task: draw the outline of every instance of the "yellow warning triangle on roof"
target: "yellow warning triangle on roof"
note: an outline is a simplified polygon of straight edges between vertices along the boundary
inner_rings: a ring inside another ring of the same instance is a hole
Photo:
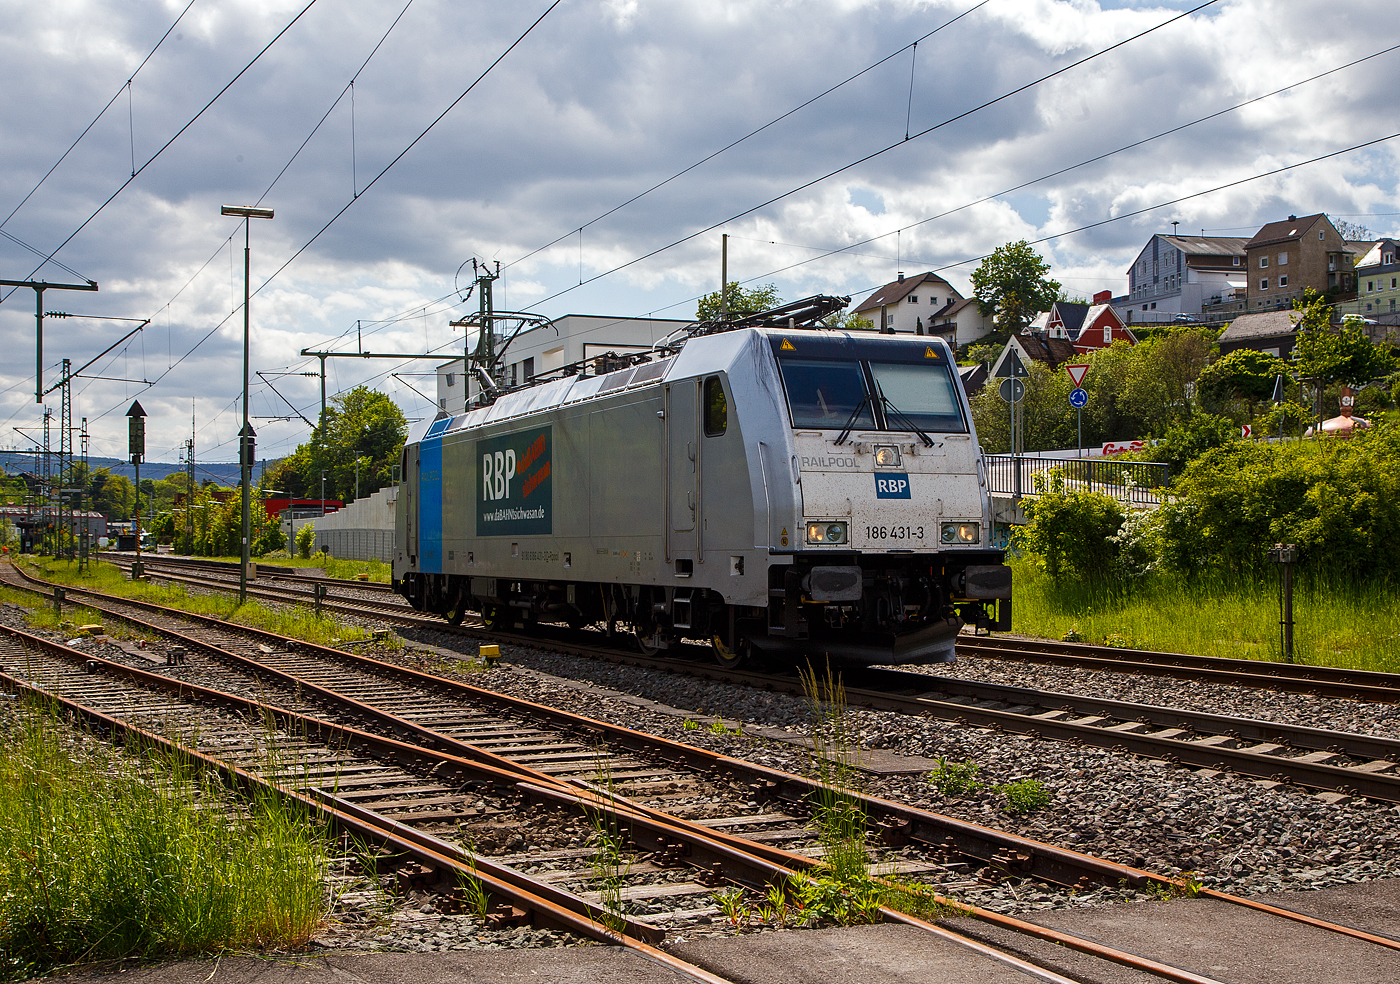
[[[927,345],[924,358],[937,358],[937,353],[931,348],[933,347]]]
[[[788,339],[784,338],[779,350],[790,351],[795,351],[795,347]]]

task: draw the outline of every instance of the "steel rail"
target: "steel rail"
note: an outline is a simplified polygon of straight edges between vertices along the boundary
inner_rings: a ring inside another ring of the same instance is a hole
[[[1091,878],[1106,884],[1155,885],[1171,891],[1180,887],[1174,879],[1089,855],[850,790],[842,790],[873,817],[883,818],[882,831],[888,841],[912,840],[986,862],[995,869],[1072,887],[1082,887]],[[558,721],[581,730],[595,732],[625,748],[645,751],[669,763],[736,776],[753,784],[756,790],[791,801],[810,802],[827,788],[809,779],[590,718],[364,657],[243,626],[232,626],[239,631],[321,654],[336,661],[376,667],[385,675],[409,678],[523,714]],[[1400,942],[1279,908],[1271,914],[1324,928],[1399,951]],[[74,592],[229,628],[230,624],[221,620],[77,588]],[[1205,890],[1211,897],[1258,909],[1261,903],[1214,890]],[[44,583],[20,571],[27,580]],[[531,638],[518,638],[522,644],[531,644]]]
[[[384,582],[367,581],[296,573],[296,569],[275,564],[260,563],[251,565],[257,578],[302,581],[308,583],[322,583],[332,587],[379,592],[393,592],[392,585]],[[205,570],[230,573],[236,575],[242,566],[235,562],[157,554],[143,554],[142,561],[148,569],[152,566],[171,567],[189,570]],[[129,564],[135,557],[134,553],[113,552],[105,554],[114,564]]]
[[[907,696],[859,687],[846,687],[847,700],[863,706],[936,717],[1014,733],[1086,745],[1313,788],[1391,802],[1400,802],[1400,773],[1391,769],[1400,758],[1400,742],[1384,739],[1121,702],[1112,702],[988,685],[987,692],[1015,693],[1016,698],[1052,705],[1102,709],[1126,718],[1125,723],[1106,727],[1092,709],[1084,721],[1057,720],[1060,710],[1030,714],[920,696]],[[552,648],[616,662],[672,669],[694,675],[800,694],[800,680],[649,657],[623,655],[610,650],[550,641]],[[883,678],[908,686],[926,686],[941,679],[917,674],[883,671]],[[1350,754],[1371,760],[1359,769],[1316,759],[1333,754]],[[1318,748],[1313,757],[1285,757],[1274,753],[1291,746]],[[1263,743],[1253,748],[1236,748],[1223,743],[1247,736]],[[1165,729],[1156,733],[1137,733],[1143,718]],[[494,633],[494,637],[531,645],[533,638]],[[149,604],[103,595],[111,600],[140,607]],[[1215,734],[1205,741],[1194,740],[1201,729]],[[949,685],[974,688],[970,683],[949,681]],[[211,621],[208,616],[185,616]]]
[[[699,981],[723,981],[650,946],[661,937],[653,928],[627,919],[625,935],[591,918],[592,909],[576,896],[534,879],[322,790],[303,793],[275,785],[193,749],[179,749],[205,767],[236,778],[243,785],[274,789],[333,822],[335,828],[398,849],[424,864],[481,880],[496,894],[562,927],[604,942],[622,943],[652,958],[661,953],[666,965]],[[738,868],[752,887],[781,883],[798,870],[821,867],[815,859],[696,825],[599,790],[571,791],[546,775],[538,775],[539,783],[518,780],[512,773],[440,753],[429,771],[439,773],[445,765],[478,777],[507,782],[538,799],[575,808],[607,810],[611,819],[624,822],[635,842],[643,831],[664,850],[680,838],[691,850],[692,863],[718,857],[728,870]],[[98,657],[91,657],[16,629],[4,631],[64,658],[187,700],[211,703],[242,711],[267,714],[278,726],[317,736],[331,743],[372,747],[378,754],[413,759],[422,749],[271,705],[178,681]],[[963,904],[935,893],[934,901],[985,921],[1041,938],[1052,937],[1059,945],[1185,984],[1216,984],[1220,982],[1067,933],[1057,933],[992,911]],[[1070,979],[949,929],[883,906],[882,919],[914,927],[1050,984],[1076,984]],[[43,694],[114,732],[135,733],[168,749],[180,746],[77,702],[0,673],[0,682]],[[532,770],[504,760],[501,764],[528,775]]]
[[[1045,640],[1027,640],[961,635],[956,642],[959,655],[988,659],[1018,661],[1127,673],[1175,677],[1297,693],[1389,703],[1400,701],[1400,674],[1300,664],[1136,650]]]
[[[334,823],[335,828],[392,847],[433,868],[480,880],[495,894],[553,924],[599,940],[628,946],[696,980],[719,984],[724,980],[653,948],[663,934],[645,924],[625,919],[625,934],[592,919],[593,908],[576,896],[460,849],[440,839],[319,789],[307,794],[281,787],[192,749],[181,749],[182,753],[246,786],[274,789]],[[754,887],[785,881],[798,869],[819,867],[819,861],[702,827],[652,810],[642,810],[619,797],[569,790],[545,774],[534,774],[540,783],[523,781],[512,772],[438,753],[429,772],[441,773],[444,764],[476,777],[504,782],[535,798],[579,809],[607,810],[611,819],[624,822],[634,840],[640,843],[642,832],[664,849],[684,842],[694,864],[709,859],[746,874],[744,881]],[[186,700],[206,702],[249,713],[266,714],[280,727],[316,735],[330,744],[365,746],[396,759],[421,757],[423,749],[277,707],[179,681],[98,657],[79,653],[27,633],[0,627],[0,631],[72,662],[86,662],[90,673],[98,670]],[[881,911],[886,919],[911,925],[1021,972],[1054,984],[1076,984],[1069,979],[958,933],[886,908]],[[0,672],[2,685],[43,695],[115,733],[138,734],[162,747],[174,749],[179,746],[100,711]],[[1123,962],[1154,972],[1155,963],[1065,934],[1062,944],[1108,959]],[[529,776],[532,770],[503,760],[500,764]],[[1168,979],[1194,983],[1202,979],[1167,974]],[[754,847],[763,848],[768,858],[749,852]]]

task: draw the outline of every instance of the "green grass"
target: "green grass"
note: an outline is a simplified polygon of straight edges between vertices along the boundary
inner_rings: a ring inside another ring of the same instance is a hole
[[[1281,661],[1279,588],[1275,577],[1252,584],[1234,584],[1207,577],[1193,582],[1153,575],[1127,593],[1072,584],[1056,585],[1025,558],[1014,558],[1013,632],[1024,635],[1061,640],[1074,633],[1085,643],[1103,644],[1107,641],[1136,648],[1245,659]],[[1400,673],[1400,589],[1379,584],[1360,587],[1294,586],[1294,662]]]
[[[362,628],[341,622],[327,615],[317,619],[309,605],[275,610],[252,601],[240,606],[233,594],[191,594],[183,586],[130,581],[112,564],[91,564],[81,576],[75,564],[40,560],[29,568],[36,575],[57,583],[76,586],[175,608],[201,615],[208,615],[321,645],[332,645],[338,641],[366,638],[371,634]],[[29,595],[25,604],[35,605],[34,596]]]
[[[300,568],[318,567],[322,569],[326,576],[351,580],[360,574],[368,574],[371,582],[390,583],[392,579],[392,570],[390,565],[378,560],[363,561],[334,558],[324,553],[317,553],[306,559],[297,556],[286,558],[255,558],[255,562],[259,564]],[[242,559],[237,557],[209,558],[210,559],[238,563]]]
[[[221,787],[167,756],[153,752],[125,756],[100,740],[64,729],[52,714],[32,703],[6,713],[0,751],[0,980],[21,980],[77,963],[190,956],[252,948],[276,948],[302,944],[313,935],[326,910],[327,841],[323,831],[296,810],[268,796],[237,811]]]

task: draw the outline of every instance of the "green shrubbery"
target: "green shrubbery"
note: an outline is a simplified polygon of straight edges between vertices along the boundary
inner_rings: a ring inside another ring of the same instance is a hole
[[[1033,553],[1045,573],[1055,582],[1123,586],[1155,569],[1187,577],[1254,578],[1272,571],[1266,553],[1275,542],[1295,543],[1301,550],[1301,573],[1335,583],[1380,579],[1394,582],[1400,572],[1400,430],[1382,426],[1353,438],[1273,444],[1228,440],[1193,457],[1186,449],[1228,435],[1214,420],[1198,414],[1201,419],[1181,429],[1176,446],[1184,462],[1169,500],[1154,512],[1130,512],[1112,496],[1073,488],[1059,475],[1039,480],[1040,493],[1025,505],[1029,523],[1017,532],[1016,545]]]

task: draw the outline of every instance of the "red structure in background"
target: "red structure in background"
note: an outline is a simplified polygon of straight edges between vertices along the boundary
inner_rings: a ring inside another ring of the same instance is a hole
[[[327,500],[304,498],[275,497],[262,500],[265,509],[269,518],[276,520],[284,510],[292,509],[303,516],[324,509],[324,514],[330,514],[344,507],[344,500],[332,499]]]

